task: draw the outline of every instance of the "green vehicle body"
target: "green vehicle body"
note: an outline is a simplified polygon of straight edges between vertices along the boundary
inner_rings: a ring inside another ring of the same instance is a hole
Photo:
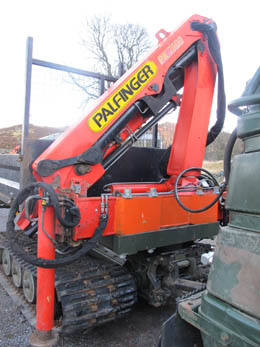
[[[242,97],[236,100],[229,105],[230,110],[239,116],[238,120],[237,135],[244,143],[244,153],[235,157],[232,162],[226,204],[226,208],[229,212],[229,223],[221,228],[217,238],[216,249],[207,284],[207,288],[203,293],[199,293],[181,301],[177,307],[177,313],[166,322],[163,328],[161,346],[165,347],[176,346],[189,347],[193,346],[216,347],[226,346],[239,347],[260,346],[260,67],[247,87]]]

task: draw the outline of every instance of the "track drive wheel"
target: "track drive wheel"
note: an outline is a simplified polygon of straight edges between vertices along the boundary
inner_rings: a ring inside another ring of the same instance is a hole
[[[9,251],[5,249],[4,248],[2,255],[2,264],[3,270],[6,275],[7,276],[11,276],[12,272],[12,259]]]
[[[26,299],[30,304],[35,304],[36,302],[36,280],[30,271],[26,270],[25,270],[22,277],[23,287],[23,292]]]
[[[12,261],[12,279],[15,286],[15,287],[20,288],[22,287],[22,269],[20,264],[14,259]]]

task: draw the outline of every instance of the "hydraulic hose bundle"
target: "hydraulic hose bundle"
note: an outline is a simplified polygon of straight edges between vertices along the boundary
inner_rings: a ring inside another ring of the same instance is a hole
[[[32,195],[35,189],[41,189],[48,196],[49,206],[53,206],[57,218],[64,227],[71,228],[76,226],[80,220],[80,211],[77,206],[71,204],[70,210],[70,220],[63,217],[62,218],[60,205],[57,194],[51,185],[42,182],[32,183],[20,191],[14,200],[9,212],[7,224],[7,232],[11,248],[17,255],[27,262],[39,267],[48,268],[55,268],[70,264],[75,261],[95,247],[97,242],[104,232],[108,218],[107,214],[100,214],[99,224],[92,237],[81,246],[74,254],[66,256],[62,258],[51,260],[40,258],[28,253],[16,243],[15,219],[17,214],[19,211],[19,207],[28,197]]]
[[[218,88],[217,111],[217,120],[213,127],[209,131],[206,144],[207,146],[213,142],[222,130],[225,118],[226,106],[226,100],[224,84],[224,80],[223,67],[221,55],[219,42],[216,33],[216,25],[213,21],[211,24],[202,23],[194,20],[191,24],[191,29],[201,32],[208,37],[208,42],[209,50],[217,66],[218,72]]]
[[[211,203],[203,208],[197,209],[191,209],[184,205],[181,201],[178,195],[178,183],[182,176],[188,172],[193,171],[200,171],[204,172],[211,178],[214,183],[214,184],[218,185],[218,183],[215,178],[210,172],[205,169],[197,167],[194,167],[183,170],[180,174],[179,174],[175,182],[175,185],[174,190],[176,199],[178,203],[182,208],[188,212],[194,213],[198,213],[203,212],[207,210],[213,206],[219,199],[223,193],[226,187],[226,184],[223,185],[219,193]]]

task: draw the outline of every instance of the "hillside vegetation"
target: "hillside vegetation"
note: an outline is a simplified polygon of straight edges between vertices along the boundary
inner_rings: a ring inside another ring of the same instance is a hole
[[[16,125],[14,126],[0,129],[0,149],[3,154],[3,152],[7,153],[15,147],[21,143],[22,131],[22,125]],[[218,162],[223,160],[225,148],[229,138],[230,134],[223,131],[214,142],[206,148],[205,158],[204,159],[205,161]],[[175,129],[175,124],[166,122],[159,125],[158,133],[162,142],[162,147],[167,148],[171,145],[173,136]],[[36,126],[31,124],[29,130],[29,138],[32,140],[40,138],[56,133],[64,131],[65,130],[60,128],[44,127]],[[242,142],[238,140],[234,149],[234,154],[241,153],[243,150]],[[214,164],[219,166],[221,164]]]
[[[226,145],[231,134],[226,132],[221,132],[220,134],[214,142],[206,148],[204,160],[209,161],[219,161],[223,160]],[[176,124],[168,122],[166,122],[158,125],[158,131],[162,144],[162,148],[167,148],[171,145],[175,129]],[[243,149],[242,141],[237,140],[233,153],[234,154],[242,153]]]
[[[18,145],[22,144],[21,143],[22,133],[22,125],[17,125],[9,127],[0,129],[0,148],[2,152],[8,152]],[[30,124],[29,129],[29,138],[32,140],[47,136],[54,133],[61,132],[62,130],[63,129],[49,127],[45,127],[37,126]]]

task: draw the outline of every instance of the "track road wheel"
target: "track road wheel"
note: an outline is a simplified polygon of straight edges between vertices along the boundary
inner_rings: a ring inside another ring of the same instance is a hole
[[[4,248],[2,255],[2,265],[4,273],[8,276],[11,276],[12,272],[12,259],[9,251],[5,249]]]
[[[14,284],[17,288],[21,288],[22,286],[22,269],[20,264],[14,259],[12,261],[12,279]]]
[[[27,270],[25,270],[22,277],[23,287],[23,292],[26,299],[29,303],[34,304],[36,303],[36,280],[33,276],[31,272]]]

